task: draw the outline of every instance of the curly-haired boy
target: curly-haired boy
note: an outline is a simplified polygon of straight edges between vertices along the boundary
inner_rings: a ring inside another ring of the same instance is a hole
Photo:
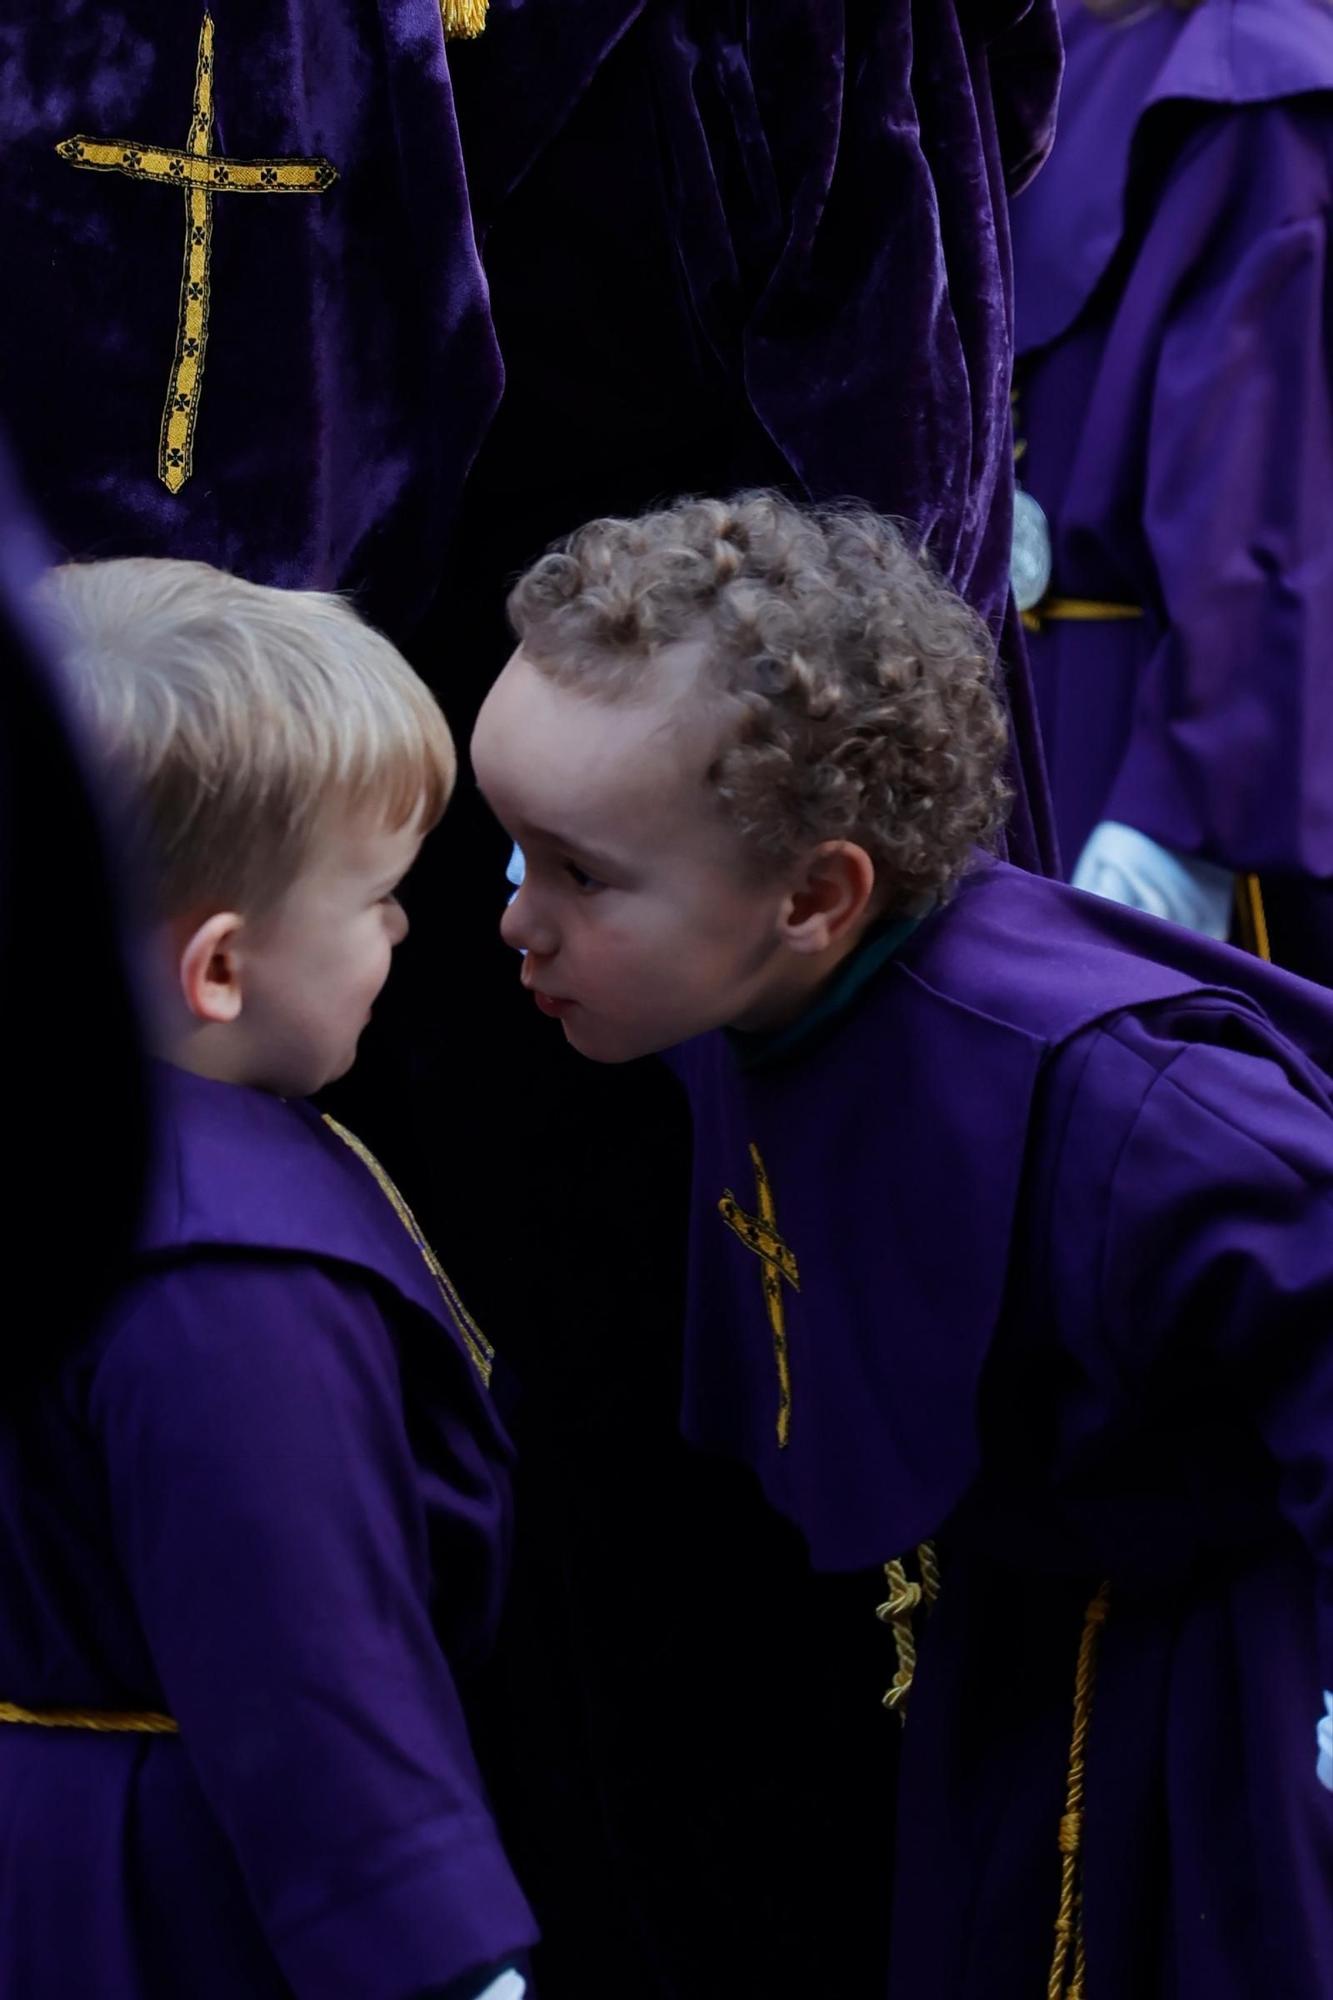
[[[986,633],[891,524],[855,508],[799,509],[770,494],[591,523],[521,578],[509,602],[520,645],[481,713],[473,756],[484,792],[526,856],[526,878],[503,921],[535,999],[583,1054],[612,1063],[670,1047],[693,1103],[695,1160],[684,1402],[689,1436],[747,1461],[823,1569],[887,1566],[882,1616],[897,1649],[889,1705],[910,1712],[899,1802],[893,1989],[917,2000],[1014,2000],[1036,1992],[1250,2000],[1259,1992],[1333,1996],[1333,1801],[1316,1781],[1314,1712],[1333,1675],[1333,1005],[1324,993],[1166,925],[1015,870],[983,852],[1001,825],[1003,729]],[[589,1255],[615,1218],[589,1215]]]

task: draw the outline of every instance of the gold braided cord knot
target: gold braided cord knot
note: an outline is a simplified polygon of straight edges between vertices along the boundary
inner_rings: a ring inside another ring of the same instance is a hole
[[[1084,1619],[1076,1669],[1072,1728],[1064,1813],[1060,1823],[1061,1883],[1060,1902],[1055,1927],[1055,1946],[1048,1986],[1048,2000],[1086,2000],[1086,1964],[1080,1871],[1082,1844],[1087,1740],[1090,1728],[1098,1649],[1109,1607],[1110,1583],[1103,1583],[1089,1604]],[[1074,1961],[1072,1975],[1068,1972],[1071,1949]]]
[[[891,1684],[882,1699],[882,1706],[905,1723],[907,1703],[915,1677],[917,1652],[913,1613],[924,1606],[928,1610],[938,1596],[940,1584],[938,1561],[932,1543],[924,1542],[918,1546],[916,1557],[920,1573],[920,1581],[909,1578],[903,1559],[894,1559],[883,1566],[889,1594],[876,1609],[876,1616],[891,1629],[898,1665]]]
[[[28,1709],[17,1704],[0,1701],[0,1725],[11,1724],[43,1728],[84,1730],[97,1733],[178,1734],[179,1726],[174,1718],[160,1712],[96,1710],[73,1708]]]
[[[923,1593],[920,1584],[907,1581],[904,1576],[901,1582],[892,1584],[890,1597],[876,1608],[876,1615],[883,1622],[889,1622],[915,1609],[923,1600]],[[901,1568],[900,1564],[893,1567]]]

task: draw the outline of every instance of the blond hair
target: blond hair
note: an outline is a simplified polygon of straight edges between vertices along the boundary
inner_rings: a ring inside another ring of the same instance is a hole
[[[644,684],[654,654],[680,642],[701,641],[703,686],[730,699],[732,716],[707,776],[719,805],[759,864],[784,866],[821,841],[846,838],[863,846],[875,863],[880,906],[901,910],[944,895],[966,869],[973,847],[993,841],[1010,797],[1000,771],[1008,742],[988,629],[894,523],[858,505],[800,508],[773,492],[749,492],[727,501],[689,499],[637,519],[602,519],[579,529],[520,578],[509,599],[509,617],[531,663],[555,681],[604,700],[622,698]]]
[[[456,762],[447,724],[431,693],[392,645],[337,596],[256,585],[197,561],[131,558],[62,565],[43,577],[36,600],[68,669],[74,701],[88,728],[93,752],[122,792],[144,847],[157,908],[164,916],[232,906],[254,915],[272,907],[295,880],[329,810],[373,813],[395,832],[420,812],[423,830],[440,819],[452,789]]]

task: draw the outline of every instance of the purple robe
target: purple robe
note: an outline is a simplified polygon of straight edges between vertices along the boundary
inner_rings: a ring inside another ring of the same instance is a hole
[[[193,472],[175,492],[159,476],[160,430],[172,387],[189,223],[181,186],[79,166],[56,149],[73,138],[188,148],[205,2],[69,0],[0,29],[0,251],[24,304],[0,325],[3,413],[35,497],[63,548],[77,556],[146,553],[198,557],[264,582],[313,588],[360,587],[367,607],[399,633],[410,630],[437,582],[450,515],[499,396],[501,377],[459,154],[439,0],[362,0],[355,6],[212,0],[212,127],[203,138],[211,161],[323,161],[337,179],[300,192],[213,192],[202,373],[184,386],[194,399]]]
[[[1046,511],[1053,534],[1052,596],[1141,606],[1137,621],[1049,622],[1029,643],[1064,865],[1072,870],[1090,830],[1102,818],[1127,822],[1166,847],[1262,877],[1278,955],[1295,968],[1333,979],[1333,683],[1325,637],[1333,620],[1333,541],[1327,523],[1333,480],[1333,294],[1326,269],[1333,196],[1333,12],[1318,0],[1204,0],[1202,7],[1109,23],[1066,4],[1067,66],[1058,140],[1048,167],[1013,207],[1018,322],[1020,478]]]
[[[1148,2000],[1318,2000],[1333,1993],[1333,1801],[1314,1776],[1314,1726],[1333,1665],[1333,1000],[1234,951],[998,864],[985,864],[823,1023],[766,1053],[714,1035],[677,1052],[696,1124],[684,1426],[693,1441],[750,1465],[772,1504],[802,1530],[816,1567],[854,1570],[936,1539],[943,1586],[918,1638],[899,1798],[892,1990],[919,2000],[1014,2000],[1046,1989],[1057,1909],[1076,1658],[1085,1608],[1104,1579],[1111,1599],[1094,1684],[1080,1860],[1089,1991]]]
[[[369,1172],[309,1107],[170,1071],[162,1077],[160,1155],[136,1273],[100,1333],[0,1414],[0,1695],[23,1706],[166,1711],[180,1723],[176,1737],[0,1726],[0,1991],[34,2000],[100,1992],[124,2000],[247,2000],[292,1994],[323,2000],[406,2000],[522,1949],[535,1930],[501,1848],[471,1749],[457,1684],[491,1643],[500,1607],[510,1534],[509,1447],[468,1347],[472,1337]]]
[[[852,495],[912,523],[1003,644],[1015,731],[1012,857],[1033,866],[1050,857],[1047,811],[1021,638],[1006,616],[1012,475],[1008,393],[1014,331],[1006,195],[1030,178],[1050,144],[1061,61],[1054,0],[884,0],[871,10],[821,1],[602,0],[580,9],[577,35],[565,0],[493,0],[486,35],[451,52],[465,162],[507,374],[506,401],[481,464],[479,497],[512,514],[518,563],[590,514],[642,506],[666,493],[770,482],[821,499]]]
[[[355,588],[377,620],[408,636],[441,578],[454,511],[499,403],[505,368],[519,405],[546,391],[573,417],[583,476],[601,484],[589,507],[563,454],[538,470],[567,498],[543,538],[616,499],[614,470],[633,467],[634,503],[675,487],[717,483],[704,405],[719,393],[748,437],[732,479],[781,478],[822,496],[851,492],[913,521],[998,634],[1005,617],[1010,460],[1007,391],[1012,325],[1005,199],[1045,154],[1060,66],[1052,0],[895,0],[868,25],[824,0],[719,9],[678,0],[493,0],[484,36],[446,49],[438,1],[211,0],[210,106],[192,123],[204,6],[72,0],[0,31],[0,257],[21,279],[24,308],[0,325],[2,408],[38,502],[69,552],[189,554],[276,584]],[[1020,646],[1010,659],[1022,744],[1017,859],[1037,859],[1045,826]],[[520,312],[493,306],[476,236],[503,265],[527,230],[530,189],[554,171],[563,200],[520,253]],[[616,165],[565,140],[586,102],[610,104]],[[174,408],[190,467],[158,463]],[[684,452],[671,403],[680,393],[697,405]],[[233,166],[271,166],[273,182],[244,192]],[[195,341],[199,372],[179,373],[178,337]],[[183,174],[210,176],[191,219]],[[542,423],[526,439],[530,461],[543,451]],[[185,328],[192,287],[203,323]],[[606,298],[608,266],[624,290]]]

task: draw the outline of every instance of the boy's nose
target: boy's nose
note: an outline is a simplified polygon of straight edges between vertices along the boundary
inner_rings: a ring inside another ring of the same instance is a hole
[[[406,912],[400,903],[394,902],[389,907],[388,931],[391,947],[396,948],[405,938],[410,928],[410,923]]]
[[[516,892],[501,917],[500,932],[502,940],[513,949],[539,957],[550,957],[556,948],[556,940],[548,925],[544,924],[536,914],[531,890],[525,886]]]

